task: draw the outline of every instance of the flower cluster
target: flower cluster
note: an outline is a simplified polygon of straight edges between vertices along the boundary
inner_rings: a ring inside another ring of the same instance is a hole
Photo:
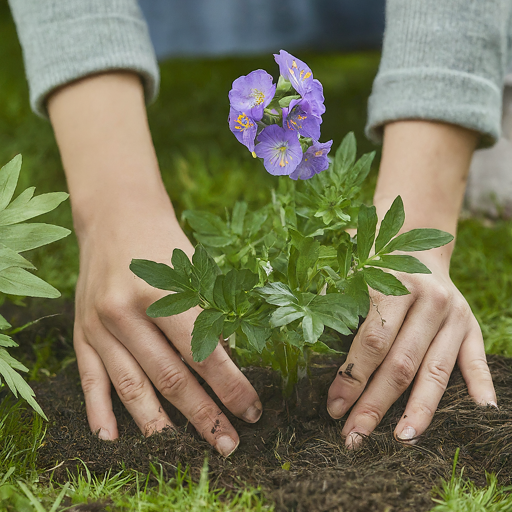
[[[306,64],[282,49],[279,54],[273,55],[279,67],[280,77],[277,86],[273,83],[273,77],[263,70],[257,70],[235,80],[229,93],[230,109],[228,122],[231,130],[239,141],[246,146],[255,157],[262,158],[266,169],[271,175],[287,175],[294,179],[308,179],[329,167],[328,155],[333,141],[319,143],[320,127],[325,110],[322,84],[313,75],[311,70]]]

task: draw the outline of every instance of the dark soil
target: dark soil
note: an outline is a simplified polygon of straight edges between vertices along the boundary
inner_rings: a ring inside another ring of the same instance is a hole
[[[54,468],[54,478],[62,480],[77,467],[77,459],[84,461],[92,472],[102,473],[112,469],[117,472],[123,466],[146,473],[151,463],[161,463],[168,477],[172,477],[178,464],[189,465],[193,476],[198,477],[206,455],[209,459],[210,475],[214,485],[236,490],[245,483],[262,487],[265,495],[275,503],[278,511],[318,512],[322,511],[426,511],[432,507],[431,490],[443,478],[449,478],[456,449],[460,448],[459,467],[465,466],[464,475],[480,485],[485,485],[485,471],[497,473],[500,484],[512,484],[512,360],[490,355],[489,362],[498,396],[499,412],[491,407],[477,407],[470,399],[459,371],[455,370],[431,426],[415,446],[406,446],[393,439],[393,430],[403,411],[407,393],[391,408],[381,424],[357,452],[346,451],[340,435],[344,422],[331,420],[325,410],[327,391],[340,361],[312,369],[312,385],[304,382],[292,406],[284,407],[277,376],[263,369],[250,368],[244,371],[259,393],[265,410],[258,424],[249,425],[227,413],[240,435],[241,441],[238,450],[227,460],[222,458],[199,437],[179,413],[169,408],[171,418],[181,428],[144,438],[117,398],[114,405],[121,437],[115,442],[104,442],[89,432],[76,364],[70,364],[56,376],[34,385],[38,401],[50,419],[45,442],[39,453],[40,469]]]

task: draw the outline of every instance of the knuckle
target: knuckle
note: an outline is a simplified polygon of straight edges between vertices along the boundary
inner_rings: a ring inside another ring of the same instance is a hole
[[[81,374],[80,378],[81,382],[81,386],[84,393],[86,395],[91,392],[98,388],[99,384],[98,377],[95,373],[86,371]]]
[[[387,351],[388,347],[388,342],[387,338],[383,332],[377,329],[371,329],[368,333],[364,333],[361,338],[360,342],[363,349],[371,354],[371,355],[380,356],[384,355]]]
[[[487,361],[485,357],[480,357],[471,360],[468,365],[468,369],[472,375],[482,380],[487,381],[492,381],[492,378],[489,369]]]
[[[449,366],[446,361],[440,360],[432,360],[427,363],[427,375],[429,379],[437,384],[440,388],[444,390],[448,383],[451,372]]]
[[[160,392],[165,396],[174,395],[179,395],[183,393],[187,386],[187,377],[182,370],[174,365],[170,365],[163,369],[159,374],[155,383]]]
[[[383,416],[383,412],[379,409],[378,405],[370,403],[365,403],[358,411],[355,420],[356,424],[362,421],[363,425],[368,423],[368,421],[363,421],[366,419],[370,419],[373,424],[378,425],[381,421]]]
[[[110,292],[97,299],[96,308],[97,313],[100,319],[114,320],[123,320],[126,316],[126,312],[130,306],[129,299],[123,294]]]
[[[464,299],[454,301],[452,308],[452,312],[454,319],[458,322],[462,322],[467,320],[471,312],[470,307]]]
[[[390,381],[393,387],[401,391],[406,389],[415,377],[417,367],[413,357],[407,353],[403,353],[400,358],[391,362],[391,377]]]
[[[129,404],[137,401],[141,399],[145,394],[146,389],[146,385],[145,381],[132,375],[123,375],[118,380],[116,388],[120,398],[125,404]]]
[[[219,393],[219,398],[227,407],[234,406],[241,404],[245,402],[245,397],[247,394],[247,390],[244,382],[239,379],[232,379],[227,381]]]
[[[430,299],[432,303],[433,307],[436,311],[444,311],[448,306],[451,300],[451,294],[449,290],[443,286],[437,286],[429,291]]]

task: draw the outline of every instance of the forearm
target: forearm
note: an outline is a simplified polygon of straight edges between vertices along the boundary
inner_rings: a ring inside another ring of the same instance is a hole
[[[88,228],[104,220],[106,215],[122,216],[140,204],[150,204],[168,209],[172,208],[162,182],[146,116],[143,87],[138,76],[131,73],[111,72],[86,78],[68,85],[58,90],[49,98],[48,109],[60,151],[68,183],[76,228],[79,238],[84,235]]]
[[[397,195],[403,198],[406,218],[403,230],[426,227],[440,229],[455,235],[458,218],[464,194],[468,169],[478,138],[478,134],[470,130],[446,123],[423,121],[400,121],[385,125],[383,151],[378,181],[374,198],[379,218],[383,216]],[[453,249],[453,243],[445,247],[429,251],[432,255],[442,256],[442,262],[448,265]]]

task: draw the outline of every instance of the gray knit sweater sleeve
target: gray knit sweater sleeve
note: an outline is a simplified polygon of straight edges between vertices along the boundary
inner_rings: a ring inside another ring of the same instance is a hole
[[[145,22],[136,0],[9,0],[22,48],[30,92],[30,100],[33,110],[41,116],[47,117],[45,101],[50,92],[60,86],[87,75],[108,70],[132,70],[140,75],[144,84],[146,99],[149,103],[157,96],[159,84],[158,66]]]
[[[380,142],[384,125],[392,121],[406,119],[421,119],[443,121],[476,130],[482,134],[482,145],[492,145],[499,137],[501,126],[501,100],[503,81],[509,59],[508,36],[512,0],[387,0],[386,11],[386,28],[381,62],[369,102],[369,114],[366,132],[371,141]]]

